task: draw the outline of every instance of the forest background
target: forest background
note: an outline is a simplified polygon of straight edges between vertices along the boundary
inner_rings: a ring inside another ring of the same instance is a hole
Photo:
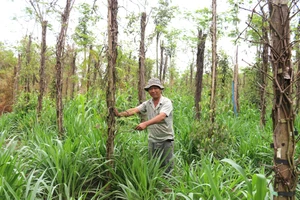
[[[5,31],[1,31],[0,106],[1,110],[0,127],[1,138],[0,197],[7,199],[212,199],[289,199],[286,194],[299,198],[299,184],[290,184],[294,187],[286,187],[287,178],[283,182],[285,191],[278,191],[278,176],[273,169],[281,169],[274,157],[273,120],[271,113],[276,92],[272,91],[274,80],[270,63],[265,66],[263,38],[266,32],[271,36],[264,20],[269,17],[267,2],[263,1],[252,2],[234,1],[204,1],[199,5],[191,1],[159,1],[118,1],[118,36],[117,57],[113,56],[109,36],[113,35],[107,25],[108,3],[117,1],[6,1],[7,5],[12,5],[11,9],[1,6],[4,15],[9,10],[17,13],[5,23]],[[136,106],[146,96],[140,97],[141,87],[150,77],[159,77],[165,86],[164,95],[172,99],[174,104],[174,123],[176,139],[175,154],[176,163],[174,173],[166,180],[157,160],[147,160],[147,132],[138,132],[132,129],[140,120],[139,116],[115,120],[109,111],[111,103],[121,110]],[[297,76],[297,20],[298,12],[297,1],[291,1],[291,37],[293,65]],[[293,112],[298,113],[299,100],[297,83],[287,85],[295,92],[289,93],[295,106]],[[146,13],[145,44],[141,45],[142,11]],[[296,143],[298,120],[295,116],[293,123],[292,145]],[[141,79],[141,46],[145,47],[144,73]],[[294,161],[291,178],[297,179],[294,173],[298,168],[298,161]],[[113,145],[109,149],[110,131],[113,130]],[[42,35],[43,25],[46,20],[47,34]],[[170,193],[162,192],[165,187],[172,189]],[[214,31],[214,11],[217,18]],[[213,2],[217,3],[218,10],[214,10]],[[115,57],[114,69],[110,62]],[[203,80],[199,82],[201,68]],[[291,156],[298,155],[297,148]],[[17,23],[18,29],[10,29]],[[45,35],[47,44],[42,42]],[[42,73],[41,66],[45,67]]]

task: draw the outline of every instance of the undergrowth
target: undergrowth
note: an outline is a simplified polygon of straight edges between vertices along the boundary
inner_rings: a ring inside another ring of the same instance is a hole
[[[32,102],[26,106],[17,105],[14,113],[3,115],[0,119],[0,127],[1,163],[0,168],[1,178],[0,197],[7,199],[131,199],[264,199],[272,199],[272,157],[273,152],[269,145],[272,141],[272,137],[270,119],[265,127],[259,126],[259,110],[250,103],[244,103],[238,115],[233,113],[230,100],[225,99],[218,104],[214,134],[209,134],[210,128],[208,100],[204,99],[201,103],[202,113],[200,120],[194,121],[193,95],[183,95],[166,90],[163,94],[173,100],[174,109],[175,149],[175,168],[170,177],[165,177],[157,160],[148,160],[147,131],[138,132],[133,129],[139,121],[139,116],[117,119],[115,138],[114,159],[114,168],[107,164],[106,157],[106,149],[107,127],[106,120],[107,112],[104,91],[99,91],[96,96],[87,100],[85,95],[79,95],[73,100],[64,103],[64,118],[65,138],[58,138],[56,127],[55,108],[53,100],[46,98],[41,117],[36,118],[35,104]],[[121,111],[137,105],[137,101],[128,95],[133,92],[117,94],[116,107]],[[168,188],[172,191],[168,193],[163,192],[163,188]]]

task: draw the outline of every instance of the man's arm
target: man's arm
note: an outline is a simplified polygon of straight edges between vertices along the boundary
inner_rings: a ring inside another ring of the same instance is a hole
[[[136,106],[135,108],[131,108],[123,112],[120,112],[120,113],[116,110],[118,109],[114,109],[114,112],[116,116],[121,117],[127,117],[135,114],[140,112],[138,108]]]
[[[144,130],[147,126],[158,123],[165,119],[166,118],[166,114],[162,112],[163,113],[161,113],[153,118],[147,121],[141,123],[134,129],[139,130]]]

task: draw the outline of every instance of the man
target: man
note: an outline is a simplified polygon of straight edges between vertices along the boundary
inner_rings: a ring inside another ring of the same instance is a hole
[[[144,89],[149,93],[152,99],[144,102],[138,106],[134,108],[132,108],[120,113],[115,109],[115,115],[119,117],[127,117],[137,113],[147,114],[148,120],[141,123],[137,125],[136,130],[143,130],[147,128],[148,132],[148,142],[149,152],[150,156],[156,156],[162,159],[162,167],[167,166],[166,173],[170,173],[172,171],[174,163],[173,161],[174,141],[173,118],[173,108],[171,100],[167,98],[162,95],[163,86],[158,78],[151,78]]]

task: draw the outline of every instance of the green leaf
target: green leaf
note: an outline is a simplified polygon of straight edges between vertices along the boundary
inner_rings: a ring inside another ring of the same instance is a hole
[[[232,160],[230,159],[222,159],[223,162],[226,162],[236,169],[242,176],[246,183],[248,190],[249,193],[251,197],[253,196],[252,193],[252,185],[250,181],[248,179],[245,172],[242,167]]]
[[[216,199],[217,200],[222,200],[222,198],[217,187],[216,186],[215,182],[214,181],[210,170],[206,164],[206,163],[203,162],[203,166],[205,170],[205,174],[206,173],[209,180],[210,185],[214,195]]]
[[[261,174],[254,174],[252,178],[252,184],[253,188],[255,188],[254,200],[261,200],[265,199],[267,192],[267,180],[265,176]]]

